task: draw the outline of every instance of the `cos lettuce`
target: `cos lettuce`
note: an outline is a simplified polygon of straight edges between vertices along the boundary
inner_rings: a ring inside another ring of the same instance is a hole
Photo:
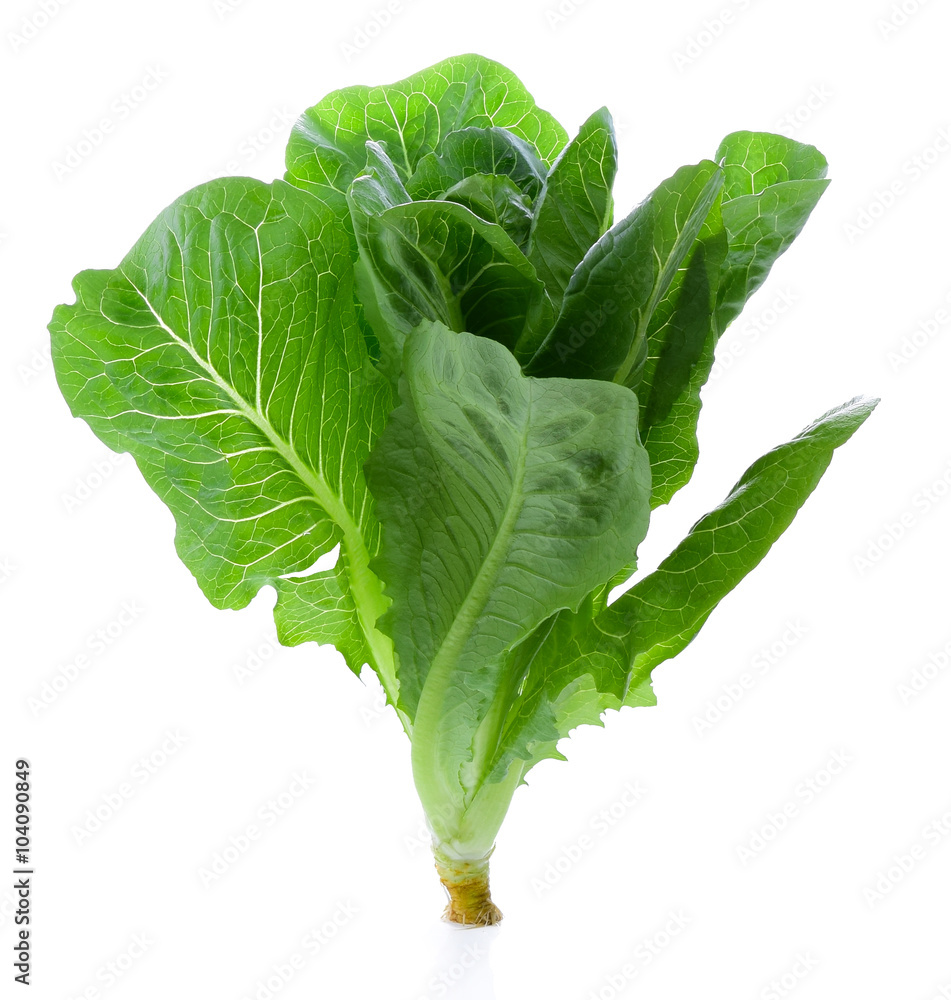
[[[115,270],[84,271],[74,280],[76,303],[57,307],[50,326],[57,379],[70,406],[112,450],[128,452],[175,517],[177,551],[215,607],[242,608],[266,585],[277,590],[275,618],[282,643],[334,643],[353,670],[374,669],[410,741],[414,778],[433,833],[437,870],[449,894],[448,919],[477,926],[500,919],[488,891],[488,860],[514,791],[539,760],[560,756],[556,744],[579,724],[598,724],[605,709],[654,704],[650,671],[689,643],[718,602],[760,561],[816,485],[836,449],[864,422],[875,401],[852,399],[751,465],[721,505],[701,519],[665,562],[609,605],[609,589],[633,575],[651,511],[688,482],[697,459],[696,419],[717,340],[800,230],[826,186],[826,161],[815,149],[772,134],[739,132],[727,137],[712,158],[680,169],[616,224],[611,194],[618,156],[611,116],[602,108],[571,139],[507,69],[477,55],[447,60],[394,85],[337,90],[304,114],[291,133],[284,180],[225,178],[194,188],[162,212]],[[315,573],[315,561],[340,546],[334,568]]]

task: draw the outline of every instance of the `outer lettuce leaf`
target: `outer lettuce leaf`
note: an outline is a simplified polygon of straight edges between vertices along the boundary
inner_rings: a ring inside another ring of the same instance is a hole
[[[696,427],[700,405],[699,392],[709,376],[717,340],[715,313],[720,280],[728,252],[728,238],[723,225],[719,203],[713,205],[689,253],[654,312],[648,326],[646,360],[640,375],[629,383],[641,400],[641,433],[651,459],[653,484],[652,507],[668,502],[676,491],[688,481],[699,455],[696,437]]]
[[[636,391],[641,401],[641,433],[651,457],[654,480],[653,507],[666,502],[689,480],[698,457],[696,429],[700,408],[700,393],[712,367],[717,339],[768,275],[770,268],[799,232],[827,185],[825,159],[812,147],[768,133],[737,132],[725,138],[716,155],[724,176],[721,198],[698,199],[696,179],[683,168],[596,244],[572,274],[561,315],[527,369],[534,374],[594,377],[624,382]],[[656,224],[657,235],[651,240],[643,235]],[[651,267],[651,251],[661,260]]]
[[[716,605],[761,561],[777,538],[785,531],[828,467],[835,449],[845,443],[871,414],[879,400],[858,397],[822,416],[790,441],[772,450],[749,467],[721,506],[700,519],[682,543],[658,567],[606,610],[602,627],[626,634],[632,655],[632,683],[627,699],[655,666],[680,652],[693,638]]]
[[[612,189],[617,170],[617,148],[613,121],[607,109],[602,107],[582,125],[578,135],[562,151],[548,175],[544,191],[537,205],[529,257],[546,286],[553,301],[559,305],[572,274],[589,249],[611,227],[613,212]]]
[[[378,548],[380,530],[361,469],[392,405],[390,389],[369,363],[354,306],[348,236],[321,203],[288,184],[230,177],[195,188],[163,212],[114,271],[85,271],[75,279],[76,304],[57,307],[51,324],[54,364],[61,390],[72,408],[112,450],[131,452],[147,481],[176,517],[176,548],[209,600],[219,608],[243,608],[264,584],[278,589],[277,628],[292,641],[338,642],[355,672],[368,660],[394,699],[396,688],[391,642],[374,625],[386,602],[368,561]],[[340,542],[344,554],[333,572],[302,579],[311,565]],[[311,606],[305,617],[299,609],[304,598]]]
[[[485,128],[504,127],[533,147],[548,167],[567,139],[564,129],[551,115],[537,107],[525,87],[509,69],[477,54],[453,57],[391,85],[348,87],[330,94],[300,117],[291,135],[286,154],[287,180],[331,203],[340,211],[351,183],[365,165],[364,146],[369,139],[384,145],[404,183],[410,179],[421,159],[436,150],[448,133],[469,127]]]
[[[571,276],[556,323],[526,369],[533,375],[600,379],[625,384],[636,378],[646,359],[648,326],[655,309],[662,300],[700,232],[720,192],[723,180],[722,170],[710,160],[682,168],[662,184],[628,216],[606,233],[588,252]]]
[[[372,662],[373,658],[349,585],[348,559],[346,553],[340,553],[336,567],[331,569],[298,577],[292,576],[283,577],[275,610],[278,638],[283,645],[292,646],[315,640],[321,643],[332,643],[344,658],[352,670],[359,675],[361,666]]]
[[[520,697],[511,705],[498,742],[490,780],[501,781],[514,761],[523,761],[523,773],[543,758],[561,758],[555,743],[579,724],[599,724],[604,709],[655,704],[649,678],[654,667],[678,653],[691,641],[718,603],[761,561],[817,485],[838,446],[846,442],[871,413],[878,401],[858,398],[822,416],[793,439],[762,456],[744,474],[721,505],[698,521],[684,540],[658,567],[602,612],[593,615],[590,603],[574,614],[561,612],[513,652],[507,671],[519,675]]]
[[[375,565],[393,602],[381,625],[392,635],[399,658],[401,704],[414,721],[414,772],[428,810],[440,801],[475,794],[474,780],[467,770],[511,704],[512,689],[500,668],[508,651],[560,608],[577,608],[587,594],[631,560],[646,531],[650,485],[647,457],[637,438],[637,401],[617,385],[573,380],[540,380],[523,377],[513,356],[499,343],[425,323],[407,341],[401,384],[401,406],[395,410],[368,464],[369,481],[384,528],[382,552]]]
[[[716,313],[718,333],[722,333],[765,279],[776,259],[784,252],[799,233],[828,185],[826,159],[816,148],[779,135],[742,131],[726,136],[717,152],[717,160],[722,164],[725,177],[722,213],[729,240],[729,251],[721,279]]]
[[[700,391],[710,375],[717,340],[766,278],[773,264],[797,236],[826,187],[826,159],[813,147],[769,133],[737,132],[725,138],[716,153],[725,175],[719,214],[715,207],[691,254],[685,261],[680,278],[672,283],[669,299],[659,311],[648,335],[648,359],[643,379],[635,387],[642,401],[642,434],[651,457],[654,480],[653,506],[665,503],[689,480],[699,455],[696,432],[701,404]],[[719,244],[725,233],[726,247]],[[711,273],[718,264],[719,275]]]

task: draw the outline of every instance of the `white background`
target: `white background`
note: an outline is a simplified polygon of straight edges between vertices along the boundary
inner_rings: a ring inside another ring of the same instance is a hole
[[[888,1],[696,0],[670,4],[602,0],[463,4],[402,0],[372,26],[381,2],[343,6],[291,0],[10,1],[2,14],[2,366],[3,493],[0,602],[3,630],[0,872],[13,868],[13,761],[29,757],[35,780],[34,994],[41,998],[289,997],[514,998],[858,997],[930,1000],[951,984],[951,750],[947,557],[951,523],[951,435],[948,415],[951,171],[947,6],[906,0],[904,22]],[[801,237],[720,344],[720,364],[704,395],[699,470],[671,507],[659,512],[641,561],[650,570],[758,455],[857,392],[882,396],[880,410],[843,450],[791,529],[681,656],[655,672],[659,708],[626,711],[564,743],[569,763],[543,763],[516,796],[493,859],[493,890],[507,919],[491,931],[459,931],[438,922],[443,899],[423,841],[405,740],[395,719],[329,648],[276,649],[269,591],[240,613],[212,610],[173,551],[173,520],[127,459],[118,461],[67,411],[48,363],[45,325],[78,269],[114,266],[154,216],[181,191],[222,172],[277,177],[292,118],[334,88],[392,81],[450,55],[473,50],[507,63],[572,133],[592,110],[607,103],[620,127],[620,214],[681,164],[712,155],[721,136],[738,128],[780,131],[820,146],[834,182]],[[14,996],[10,875],[0,878],[3,996]],[[199,874],[253,823],[263,834],[209,886]],[[31,702],[82,653],[87,666],[42,710]],[[113,128],[89,155],[66,157],[106,117]],[[293,804],[270,826],[259,811],[283,793]],[[737,852],[759,829],[770,842],[745,863]],[[790,803],[796,814],[778,833],[772,817]],[[728,689],[746,672],[752,682],[739,699]],[[665,928],[678,911],[687,925],[670,938]],[[97,809],[106,818],[92,834],[82,830]],[[699,724],[719,697],[722,719]],[[306,935],[329,921],[323,946]],[[918,670],[920,692],[901,694]]]

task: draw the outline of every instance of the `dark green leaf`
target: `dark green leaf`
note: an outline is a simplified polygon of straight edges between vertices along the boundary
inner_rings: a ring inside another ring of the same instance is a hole
[[[423,321],[439,322],[456,331],[466,331],[495,340],[516,351],[520,340],[533,338],[537,329],[547,329],[551,322],[551,304],[533,269],[514,242],[499,226],[486,222],[461,205],[443,201],[425,201],[392,207],[378,214],[364,214],[357,205],[366,201],[360,192],[364,185],[376,183],[370,178],[360,178],[353,183],[353,217],[364,270],[365,294],[372,290],[377,318],[374,328],[380,342],[384,368],[394,379],[398,373],[405,337]]]
[[[694,637],[718,603],[760,562],[815,488],[829,464],[835,449],[848,440],[874,409],[877,401],[858,398],[828,413],[791,440],[769,452],[750,467],[720,506],[700,520],[671,555],[603,612],[590,598],[577,613],[562,612],[548,621],[512,653],[506,670],[518,679],[519,697],[512,702],[498,741],[492,780],[501,780],[513,760],[525,760],[525,770],[544,757],[560,757],[555,742],[579,724],[597,724],[604,709],[655,704],[649,678],[654,667],[680,652]]]
[[[760,562],[815,488],[830,462],[835,449],[847,441],[870,415],[878,401],[857,398],[823,416],[790,441],[770,451],[751,466],[718,508],[701,518],[681,544],[659,566],[600,615],[603,630],[626,637],[635,680],[644,680],[655,665],[676,654],[692,639],[716,605]]]
[[[582,126],[577,136],[562,151],[552,168],[538,204],[529,257],[546,286],[553,301],[559,304],[572,274],[589,249],[611,227],[613,210],[612,190],[617,168],[617,151],[613,121],[605,107],[591,116]]]
[[[530,375],[602,379],[627,384],[635,380],[646,359],[648,326],[655,309],[663,299],[710,212],[722,186],[722,171],[710,160],[682,168],[660,186],[626,218],[609,230],[589,251],[571,277],[557,322],[528,366]]]
[[[444,194],[444,199],[464,206],[484,220],[500,226],[522,251],[528,240],[532,219],[531,206],[522,192],[507,176],[487,175],[473,175],[457,183]]]
[[[826,186],[826,160],[812,147],[766,133],[739,132],[725,138],[716,155],[725,173],[720,211],[715,206],[670,291],[654,315],[648,334],[648,358],[641,381],[632,384],[642,402],[642,435],[651,458],[654,481],[653,506],[665,503],[690,479],[699,454],[696,432],[701,403],[700,394],[712,368],[717,340],[769,273],[771,267],[800,231]]]

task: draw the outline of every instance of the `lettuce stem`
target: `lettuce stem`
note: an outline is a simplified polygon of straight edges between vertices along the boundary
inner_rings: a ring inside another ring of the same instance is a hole
[[[434,845],[434,854],[437,872],[448,896],[448,901],[442,917],[445,921],[468,927],[479,927],[495,925],[501,921],[502,914],[491,898],[489,882],[489,860],[492,850],[482,858],[468,861],[462,861],[443,854],[438,846]]]

